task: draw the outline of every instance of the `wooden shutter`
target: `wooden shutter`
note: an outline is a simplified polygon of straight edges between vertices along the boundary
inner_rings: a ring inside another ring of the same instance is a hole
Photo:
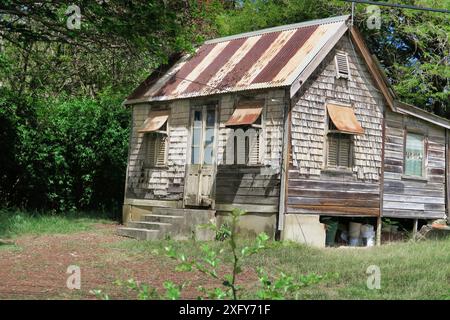
[[[338,140],[334,134],[329,134],[328,139],[328,154],[327,158],[328,166],[332,167],[336,167],[338,163],[337,157],[338,151]]]
[[[258,132],[253,136],[253,139],[248,138],[249,143],[248,144],[249,151],[248,149],[248,164],[251,165],[256,165],[260,163],[260,131],[256,131]]]
[[[350,167],[350,136],[341,134],[339,136],[339,141],[338,166],[343,167]]]
[[[329,133],[328,136],[328,142],[327,165],[330,167],[351,167],[351,138],[348,134],[333,133]]]
[[[155,161],[155,166],[164,166],[166,163],[166,151],[167,137],[163,135],[159,134],[158,134],[156,138],[155,150],[156,154]]]
[[[146,143],[146,147],[145,158],[144,163],[146,167],[150,167],[154,166],[155,160],[155,135],[153,134],[147,134],[145,135]]]
[[[336,73],[336,77],[339,78],[350,78],[350,70],[349,66],[348,55],[344,53],[337,53],[335,56]]]
[[[166,163],[166,154],[167,136],[160,134],[151,133],[146,135],[146,149],[145,160],[144,162],[146,167],[153,167],[164,166]]]

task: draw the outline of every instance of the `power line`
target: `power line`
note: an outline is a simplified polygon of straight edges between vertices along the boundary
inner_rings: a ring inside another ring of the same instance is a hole
[[[340,1],[348,2],[364,4],[368,4],[381,6],[394,7],[408,9],[426,11],[433,12],[446,13],[450,13],[450,10],[425,7],[409,5],[401,4],[393,4],[385,2],[372,1],[368,0],[342,0]]]

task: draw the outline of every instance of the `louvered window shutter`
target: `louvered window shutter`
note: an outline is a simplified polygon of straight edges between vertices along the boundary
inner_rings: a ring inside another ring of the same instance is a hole
[[[347,54],[339,53],[338,52],[335,56],[336,73],[336,77],[339,78],[345,78],[350,79],[350,70],[348,56]]]
[[[145,160],[144,162],[147,167],[151,167],[164,166],[166,163],[166,154],[167,136],[160,134],[147,134],[146,139],[147,139]]]
[[[155,136],[152,134],[146,134],[145,138],[146,140],[146,149],[145,160],[144,162],[147,167],[151,167],[154,166],[155,158]]]
[[[166,151],[167,137],[163,135],[159,134],[156,138],[156,144],[155,149],[157,153],[156,152],[155,166],[164,166],[166,163]]]
[[[337,163],[338,143],[338,139],[332,134],[331,133],[328,137],[328,157],[327,155],[328,162],[328,166],[335,167],[336,167],[338,162]]]
[[[258,130],[257,133],[253,136],[253,140],[249,138],[248,148],[248,164],[251,165],[256,165],[260,163],[259,157],[260,153],[260,133]]]
[[[351,139],[350,135],[345,134],[333,133],[328,134],[328,142],[327,165],[330,167],[351,167]]]
[[[339,140],[339,154],[338,165],[341,167],[350,167],[350,137],[346,135],[341,134]]]

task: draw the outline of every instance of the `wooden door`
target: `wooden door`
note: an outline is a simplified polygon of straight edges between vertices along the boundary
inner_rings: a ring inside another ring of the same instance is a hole
[[[215,106],[201,106],[191,109],[191,118],[190,149],[188,153],[184,198],[184,204],[187,206],[213,206],[214,202],[213,198],[215,174],[216,170],[215,151],[216,129],[217,117]]]

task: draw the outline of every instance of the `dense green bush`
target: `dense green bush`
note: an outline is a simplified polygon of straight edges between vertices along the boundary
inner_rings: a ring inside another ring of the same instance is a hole
[[[107,91],[95,98],[67,98],[63,96],[47,99],[19,98],[10,92],[3,90],[0,94],[0,124],[2,128],[0,139],[3,150],[0,154],[1,165],[0,172],[0,200],[3,205],[51,209],[57,212],[88,209],[101,210],[113,210],[117,212],[123,198],[124,182],[127,155],[130,115],[130,111],[121,105],[124,96]]]

